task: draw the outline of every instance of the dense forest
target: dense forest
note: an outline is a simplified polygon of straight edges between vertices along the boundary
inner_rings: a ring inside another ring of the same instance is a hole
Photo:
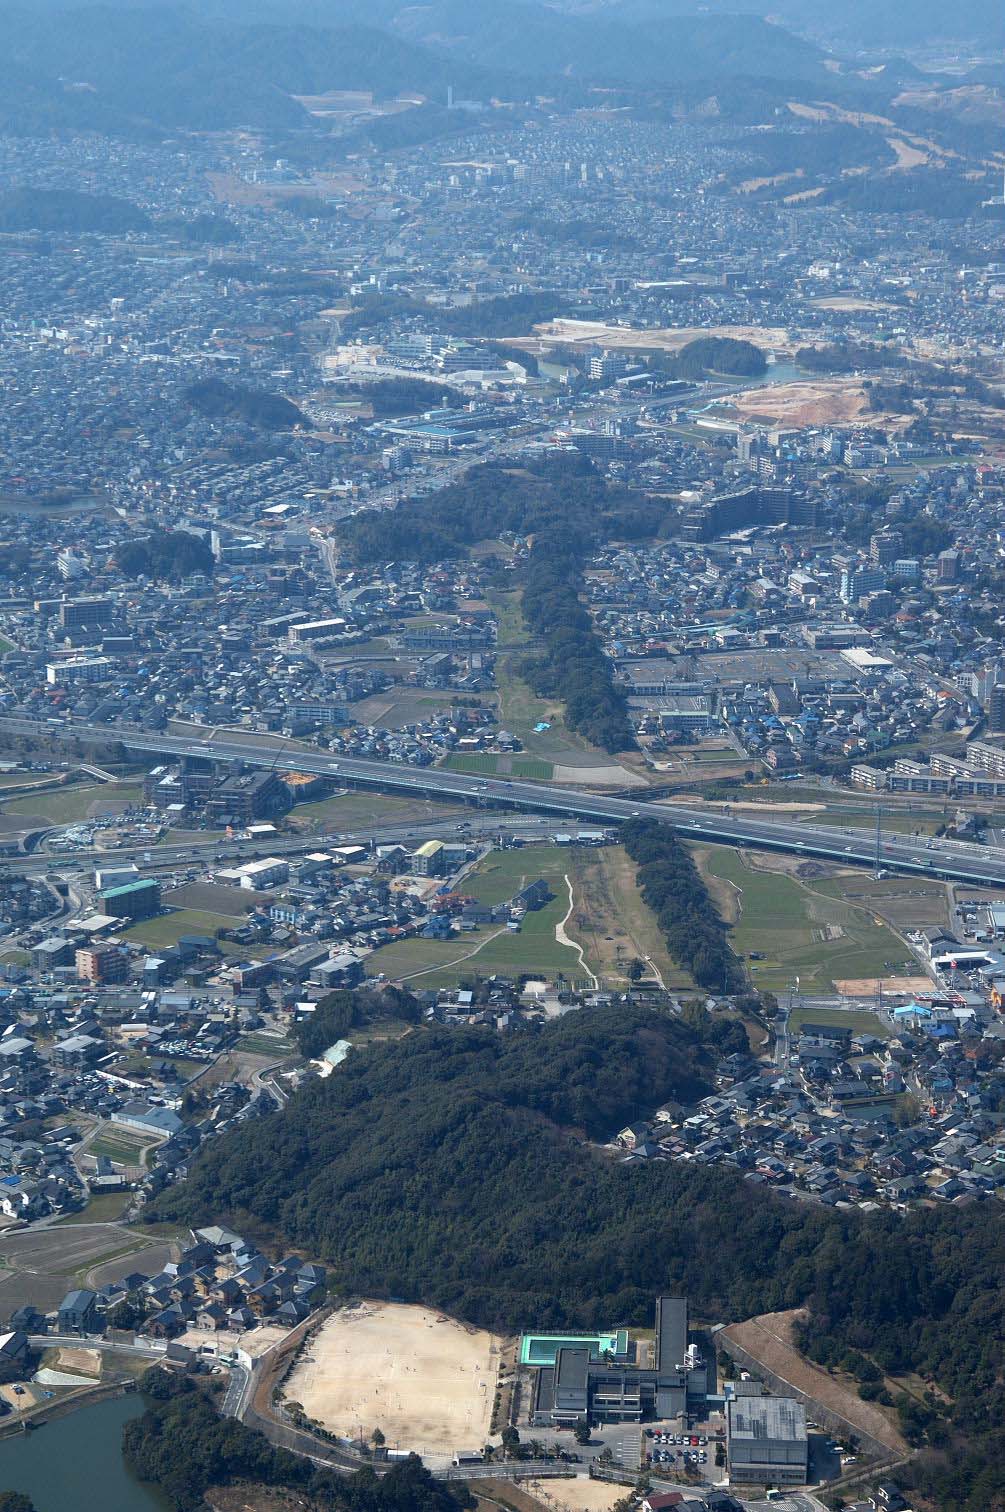
[[[342,334],[348,340],[361,330],[378,323],[421,317],[437,332],[460,338],[507,338],[527,335],[535,324],[555,319],[567,312],[560,294],[529,293],[503,296],[474,302],[470,305],[448,308],[401,295],[375,294],[364,297],[355,309],[341,321]]]
[[[116,550],[116,560],[119,570],[126,576],[171,581],[178,581],[196,572],[212,575],[215,563],[211,550],[206,540],[187,531],[158,530],[145,538],[124,544]]]
[[[539,696],[562,699],[566,726],[612,754],[636,746],[635,735],[628,717],[625,693],[613,683],[613,662],[605,656],[588,611],[579,599],[585,552],[584,538],[552,528],[536,536],[524,571],[522,609],[527,625],[540,639],[544,648],[540,655],[523,660],[521,674]]]
[[[796,364],[807,371],[826,373],[870,372],[888,368],[905,366],[905,359],[899,350],[891,350],[878,345],[848,341],[804,347],[797,350],[795,358]]]
[[[208,378],[187,386],[183,396],[187,404],[205,418],[239,422],[269,430],[290,429],[299,425],[309,430],[310,422],[296,404],[280,395],[252,389],[216,378]]]
[[[240,233],[237,226],[225,215],[214,212],[203,212],[191,217],[169,217],[157,222],[156,230],[169,232],[178,239],[193,246],[224,246],[240,240]]]
[[[130,201],[110,195],[85,193],[81,191],[15,187],[0,192],[0,233],[35,231],[51,233],[97,233],[120,234],[151,229],[151,221],[144,211]]]
[[[351,1029],[366,1024],[388,1019],[406,1022],[417,1022],[420,1016],[418,1001],[411,995],[392,986],[381,988],[373,987],[356,990],[336,990],[319,999],[314,1011],[300,1019],[292,1027],[293,1036],[302,1054],[308,1058],[317,1058]]]
[[[685,1024],[627,1006],[578,1011],[539,1031],[504,1038],[481,1029],[433,1031],[353,1057],[325,1082],[311,1080],[284,1110],[213,1141],[196,1159],[186,1182],[166,1191],[147,1215],[192,1223],[228,1221],[327,1260],[338,1290],[425,1301],[483,1326],[505,1329],[648,1324],[655,1293],[682,1291],[706,1317],[734,1318],[807,1305],[806,1348],[830,1363],[850,1352],[869,1354],[881,1368],[936,1380],[952,1400],[922,1406],[893,1394],[908,1434],[927,1451],[913,1473],[948,1508],[986,1512],[1005,1491],[1005,1388],[1000,1375],[1005,1321],[1005,1217],[994,1203],[863,1214],[784,1202],[726,1169],[679,1163],[618,1163],[582,1144],[583,1134],[599,1140],[667,1100],[692,1098],[704,1091],[706,1059],[699,1038]]]
[[[391,418],[423,412],[438,407],[462,406],[468,402],[463,392],[435,379],[415,378],[382,379],[372,383],[353,383],[339,384],[333,391],[334,400],[345,398],[360,400],[371,405],[375,418]]]
[[[763,350],[749,341],[720,337],[702,337],[687,343],[676,356],[674,364],[681,377],[699,378],[708,373],[722,373],[732,376],[759,377],[767,372],[767,360]]]
[[[629,856],[639,864],[638,881],[645,903],[655,912],[672,957],[690,972],[697,984],[705,989],[723,992],[740,991],[744,982],[742,969],[729,943],[728,932],[691,857],[669,827],[652,820],[630,820],[623,828],[622,839]]]
[[[973,181],[945,168],[918,168],[908,173],[891,173],[847,178],[829,187],[817,199],[799,202],[806,205],[836,204],[853,211],[891,216],[922,213],[941,219],[962,219],[979,212],[992,187],[990,180]]]
[[[190,1380],[155,1366],[145,1373],[140,1384],[148,1403],[144,1415],[124,1425],[123,1451],[127,1464],[137,1477],[156,1486],[176,1512],[203,1512],[208,1490],[237,1483],[302,1492],[319,1512],[458,1512],[472,1504],[464,1487],[450,1487],[435,1480],[415,1456],[394,1465],[380,1478],[368,1467],[348,1476],[317,1468],[312,1461],[270,1444],[263,1434],[217,1413],[208,1395]]]
[[[363,512],[339,524],[338,538],[343,554],[356,564],[395,560],[428,563],[461,555],[476,542],[510,532],[525,536],[553,528],[564,534],[575,533],[587,540],[638,539],[655,534],[668,519],[666,505],[624,486],[608,484],[589,459],[559,454],[534,464],[523,464],[518,471],[493,462],[473,467],[455,484],[440,490],[433,498],[408,500],[392,513]]]

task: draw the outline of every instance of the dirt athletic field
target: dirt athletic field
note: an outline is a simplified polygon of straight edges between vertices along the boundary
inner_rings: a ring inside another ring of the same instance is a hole
[[[341,1436],[368,1436],[379,1427],[389,1445],[435,1456],[482,1448],[489,1435],[499,1353],[503,1340],[421,1307],[368,1302],[336,1312],[310,1341],[285,1385],[286,1400],[300,1402],[307,1414]]]
[[[925,976],[911,976],[882,978],[846,979],[836,980],[834,984],[836,991],[842,996],[863,998],[878,997],[881,991],[885,997],[909,997],[932,993],[935,985],[931,979]]]

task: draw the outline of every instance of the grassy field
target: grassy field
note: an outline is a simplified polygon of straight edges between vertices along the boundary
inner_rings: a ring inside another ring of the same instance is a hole
[[[486,593],[486,601],[495,615],[497,624],[497,640],[499,645],[516,646],[529,645],[531,640],[523,615],[521,605],[522,594],[518,591],[506,592],[499,590],[491,590]]]
[[[289,818],[299,829],[344,831],[359,827],[390,823],[425,822],[438,818],[447,818],[457,813],[457,805],[360,791],[346,793],[316,802],[297,805]]]
[[[130,1194],[126,1192],[108,1192],[91,1196],[85,1208],[60,1220],[59,1223],[68,1225],[101,1222],[113,1222],[121,1218],[130,1201]]]
[[[188,909],[178,909],[167,914],[137,922],[122,932],[122,937],[139,942],[153,948],[162,948],[176,943],[184,935],[200,935],[212,937],[218,928],[231,928],[240,921],[233,916]]]
[[[519,934],[493,925],[442,942],[417,939],[396,943],[375,953],[367,963],[370,974],[385,973],[391,980],[413,975],[422,987],[446,986],[476,974],[527,972],[553,978],[560,973],[574,979],[587,979],[589,973],[613,987],[626,985],[628,964],[635,958],[650,960],[667,988],[688,990],[694,983],[669,957],[655,918],[642,900],[635,883],[635,868],[621,847],[569,848],[539,845],[492,853],[464,880],[465,893],[490,906],[508,901],[525,883],[541,877],[548,882],[554,896],[543,909],[526,914]],[[583,950],[585,971],[578,950],[558,941],[554,932],[569,911],[569,877],[574,905],[565,928],[569,939]]]
[[[823,895],[794,877],[781,872],[756,869],[736,851],[720,846],[699,852],[700,864],[713,883],[718,903],[734,898],[733,948],[744,958],[757,951],[764,959],[748,963],[755,985],[776,992],[784,991],[798,977],[803,991],[830,992],[834,979],[891,975],[900,966],[913,967],[902,942],[869,911]]]
[[[818,1009],[811,1007],[794,1006],[790,1015],[790,1030],[794,1035],[805,1022],[829,1026],[847,1028],[853,1033],[868,1033],[884,1039],[889,1038],[891,1034],[890,1028],[874,1013],[864,1010]]]
[[[563,894],[541,909],[527,915],[519,933],[512,933],[503,926],[484,927],[443,941],[417,939],[391,944],[368,958],[365,966],[369,975],[385,974],[390,980],[414,979],[417,986],[432,988],[456,985],[459,981],[475,976],[528,973],[550,979],[562,974],[575,980],[583,975],[577,951],[557,942],[554,929],[567,912],[568,902],[563,883]]]
[[[116,1125],[109,1124],[104,1126],[87,1147],[86,1153],[96,1156],[103,1156],[119,1164],[134,1165],[140,1164],[143,1150],[153,1142],[152,1136],[141,1134]]]
[[[547,845],[529,845],[502,851],[494,851],[479,864],[464,880],[463,889],[466,894],[485,904],[495,904],[507,901],[526,883],[542,877],[551,884],[553,892],[569,869],[569,855],[563,848]]]
[[[534,757],[488,753],[454,754],[449,756],[443,764],[444,768],[451,771],[517,778],[530,781],[551,781],[554,770],[552,763]]]
[[[814,891],[826,896],[861,904],[899,929],[906,930],[935,926],[949,927],[951,923],[947,890],[943,884],[918,877],[877,879],[863,872],[852,876],[813,883]]]
[[[555,896],[541,909],[527,913],[518,934],[493,924],[443,941],[416,939],[390,944],[367,959],[369,975],[385,974],[392,980],[415,975],[423,987],[452,985],[465,976],[528,972],[552,978],[560,973],[576,978],[583,975],[578,951],[556,940],[555,929],[568,912],[569,896],[564,876],[571,866],[571,857],[561,849],[545,846],[531,846],[493,853],[464,880],[464,892],[482,902],[491,905],[508,901],[525,883],[544,877]]]
[[[524,653],[518,651],[498,656],[496,670],[500,725],[518,737],[528,755],[560,763],[569,752],[595,754],[597,765],[610,765],[612,758],[566,727],[560,702],[538,698],[517,671]],[[500,593],[488,600],[496,611],[499,624],[498,640],[502,644],[518,646],[527,643],[529,637],[516,594]],[[546,722],[551,728],[537,733],[534,726]]]
[[[594,849],[577,848],[563,853],[573,885],[575,907],[567,929],[571,937],[583,946],[589,968],[606,984],[622,988],[628,983],[627,969],[633,959],[649,960],[668,990],[691,989],[694,981],[670,957],[654,914],[643,901],[636,883],[636,867],[622,847],[611,846]]]
[[[141,803],[142,799],[142,785],[137,783],[97,783],[56,789],[33,795],[24,795],[4,803],[3,812],[7,814],[19,814],[53,824],[74,824],[94,815],[116,812],[121,805]]]
[[[286,1039],[264,1034],[248,1034],[238,1039],[235,1046],[236,1050],[256,1055],[267,1056],[274,1059],[295,1054],[296,1047]]]

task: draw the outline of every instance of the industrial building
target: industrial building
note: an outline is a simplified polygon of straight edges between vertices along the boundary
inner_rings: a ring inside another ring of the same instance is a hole
[[[536,1425],[574,1424],[580,1417],[599,1422],[670,1420],[707,1401],[710,1371],[696,1343],[689,1342],[687,1299],[665,1297],[657,1300],[654,1340],[631,1340],[628,1329],[585,1337],[526,1336],[522,1342],[521,1360],[524,1365],[538,1365],[533,1402],[533,1420]]]
[[[771,1484],[781,1486],[805,1485],[808,1473],[808,1443],[805,1408],[793,1399],[758,1396],[744,1396],[727,1403],[727,1464],[731,1483]]]

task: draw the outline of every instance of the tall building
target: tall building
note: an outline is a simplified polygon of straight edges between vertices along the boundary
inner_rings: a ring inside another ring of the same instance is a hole
[[[1005,684],[998,683],[991,688],[988,701],[988,720],[990,732],[996,734],[1005,734]]]
[[[960,575],[960,555],[958,551],[948,548],[940,553],[937,559],[938,582],[957,582]]]
[[[899,531],[884,529],[873,534],[870,540],[870,559],[875,566],[885,566],[893,563],[899,555],[903,546],[903,536]]]
[[[88,597],[62,600],[59,607],[59,623],[62,628],[73,628],[83,626],[99,626],[108,624],[114,619],[114,611],[111,599],[104,597]]]
[[[95,946],[76,950],[76,973],[79,980],[94,984],[110,982],[120,982],[126,979],[128,958],[125,952],[114,946]]]
[[[866,594],[876,592],[885,587],[886,573],[878,568],[844,569],[841,575],[840,598],[845,603],[855,603]]]

